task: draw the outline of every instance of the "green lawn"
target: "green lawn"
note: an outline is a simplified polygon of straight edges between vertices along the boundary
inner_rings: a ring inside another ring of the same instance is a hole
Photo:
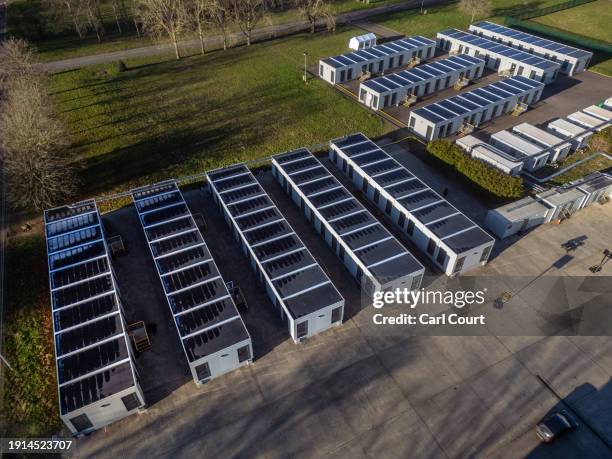
[[[104,19],[105,35],[101,43],[97,42],[96,34],[90,31],[82,40],[72,31],[70,22],[54,19],[44,8],[41,0],[15,0],[10,3],[7,17],[9,31],[20,37],[27,38],[34,43],[39,51],[41,60],[49,61],[122,50],[155,44],[149,37],[139,37],[131,21],[122,25],[122,33],[119,33],[113,12],[108,1],[102,0],[101,5],[102,15]],[[406,0],[380,0],[367,3],[354,0],[335,0],[332,5],[335,14],[378,7],[400,3]],[[298,10],[294,8],[278,12],[270,13],[268,19],[263,20],[256,26],[261,27],[296,21],[301,19]],[[219,34],[217,30],[210,28],[206,35],[214,35]],[[229,28],[237,33],[240,29],[236,24]],[[186,34],[183,39],[195,38],[195,34]],[[128,7],[132,4],[134,0],[125,0]]]
[[[556,185],[561,185],[585,176],[594,171],[600,171],[612,167],[612,161],[602,156],[598,156],[576,166],[564,173],[551,179],[551,182]],[[566,167],[592,154],[591,150],[580,153],[575,153],[569,156],[566,160],[561,163],[559,167],[562,168]]]
[[[460,28],[465,29],[470,25],[471,16],[460,11],[456,3],[426,8],[428,13],[422,16],[418,10],[412,10],[378,16],[371,19],[372,22],[376,22],[407,35],[422,35],[434,38],[437,32],[450,28]],[[522,0],[492,0],[493,7],[492,16],[486,19],[501,22],[504,16],[524,10],[553,5],[561,2],[563,0],[541,0],[526,2]],[[485,16],[478,17],[474,20],[485,19]]]
[[[42,233],[10,238],[8,245],[6,261],[7,265],[7,284],[11,287],[7,290],[4,344],[4,350],[13,370],[3,372],[5,378],[4,385],[3,403],[8,429],[7,436],[47,436],[55,432],[60,423],[58,414],[57,391],[55,377],[56,372],[53,351],[52,332],[45,258],[45,246]]]
[[[169,177],[195,174],[211,168],[261,157],[306,145],[314,145],[353,131],[361,131],[374,136],[383,133],[383,123],[379,118],[342,96],[330,86],[318,79],[312,79],[306,88],[302,81],[304,49],[309,51],[311,62],[345,49],[347,40],[356,30],[347,30],[334,34],[303,35],[201,56],[195,56],[178,61],[165,57],[127,62],[129,70],[119,74],[109,66],[95,66],[50,76],[50,90],[74,140],[73,155],[80,169],[86,194],[106,192]]]
[[[539,17],[532,19],[532,21],[563,30],[597,39],[608,43],[612,42],[612,5],[610,0],[598,0],[593,2],[544,16]]]

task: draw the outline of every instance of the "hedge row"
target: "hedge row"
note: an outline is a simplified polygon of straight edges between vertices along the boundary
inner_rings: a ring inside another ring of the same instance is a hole
[[[508,175],[481,161],[475,159],[466,154],[457,146],[453,143],[446,140],[436,140],[429,143],[426,150],[432,155],[453,168],[471,181],[492,194],[497,197],[504,198],[510,198],[521,197],[524,191],[523,182],[521,178]]]

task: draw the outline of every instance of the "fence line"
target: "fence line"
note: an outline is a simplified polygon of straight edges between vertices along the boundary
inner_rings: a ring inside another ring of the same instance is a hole
[[[512,17],[506,17],[503,22],[509,26],[513,26],[538,35],[544,35],[568,43],[574,44],[580,47],[589,49],[607,54],[612,54],[612,45],[592,38],[582,36],[541,24],[530,21],[525,21]]]
[[[560,11],[578,6],[589,3],[596,0],[570,0],[565,2],[547,7],[530,10],[512,15],[512,17],[518,19],[522,20],[526,20],[554,13]]]

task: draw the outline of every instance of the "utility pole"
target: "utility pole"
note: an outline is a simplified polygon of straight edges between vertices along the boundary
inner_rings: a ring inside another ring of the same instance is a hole
[[[307,80],[307,60],[308,52],[306,51],[303,52],[304,58],[304,71],[303,80],[306,84]]]

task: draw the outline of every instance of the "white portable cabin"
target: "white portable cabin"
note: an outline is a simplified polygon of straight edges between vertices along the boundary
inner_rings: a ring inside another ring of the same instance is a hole
[[[586,147],[590,138],[593,133],[587,129],[570,122],[564,119],[558,119],[548,123],[547,129],[556,134],[563,136],[572,146],[574,150]]]
[[[368,33],[362,35],[351,37],[347,46],[351,49],[357,51],[370,48],[377,44],[377,36],[373,33]]]
[[[471,135],[467,135],[456,140],[456,144],[472,157],[480,160],[498,169],[507,174],[514,176],[520,174],[524,164],[522,160],[517,155],[513,155],[500,150],[482,141]]]
[[[526,33],[507,27],[486,21],[469,25],[469,30],[473,33],[482,37],[486,37],[493,40],[545,58],[561,64],[560,68],[560,72],[564,74],[571,75],[584,71],[588,66],[593,55],[593,53]]]
[[[547,222],[547,217],[552,209],[530,196],[528,196],[515,202],[488,211],[484,223],[485,227],[501,239],[505,238]]]
[[[537,194],[536,197],[544,204],[551,208],[551,210],[547,215],[547,222],[561,220],[576,212],[582,208],[587,198],[587,194],[576,187],[570,187],[565,189],[561,188],[548,190]]]
[[[612,125],[612,111],[600,107],[595,105],[592,105],[582,110],[584,113],[600,120],[604,123],[602,129],[604,129]]]
[[[273,156],[272,161],[272,172],[281,185],[315,228],[357,281],[364,294],[370,299],[375,292],[401,290],[417,290],[420,286],[424,273],[424,268],[406,248],[393,236],[386,229],[307,149],[300,149],[294,151]]]
[[[418,58],[422,61],[433,57],[435,52],[435,41],[421,36],[414,36],[374,46],[374,47],[319,60],[319,77],[331,84],[336,84],[359,78],[361,74],[368,72],[372,74],[379,73],[408,64],[414,58]]]
[[[245,164],[238,165],[212,171],[207,173],[208,186],[227,223],[265,289],[294,342],[299,342],[342,323],[345,301],[321,267]]]
[[[531,172],[539,169],[546,165],[551,153],[548,149],[544,149],[540,146],[534,143],[530,142],[507,130],[503,130],[493,134],[490,138],[490,143],[494,146],[503,151],[509,153],[514,154],[521,158],[524,164],[524,169]]]
[[[566,119],[571,122],[578,125],[590,130],[599,131],[603,130],[607,127],[607,123],[604,121],[598,118],[582,112],[583,111],[577,111],[567,116]]]
[[[601,172],[594,172],[572,183],[576,187],[586,194],[586,198],[582,205],[583,208],[612,195],[612,176]]]
[[[200,385],[251,362],[253,358],[251,338],[203,237],[182,194],[174,180],[164,182],[135,189],[131,192],[134,204],[158,274],[194,383]]]
[[[419,108],[410,112],[409,128],[416,134],[429,141],[455,134],[466,124],[476,127],[490,120],[511,112],[521,103],[528,105],[536,103],[542,95],[544,84],[521,76],[515,76],[495,82],[485,86],[453,96],[449,98]]]
[[[527,123],[522,123],[513,127],[512,131],[516,134],[532,142],[550,150],[551,154],[549,158],[549,162],[552,163],[562,160],[568,155],[572,147],[570,143],[566,142],[563,138],[554,135],[550,132]]]
[[[360,133],[331,141],[329,155],[332,162],[379,208],[413,241],[415,245],[443,271],[450,276],[456,275],[487,262],[495,240],[472,221],[365,136]],[[380,159],[372,162],[373,154]]]
[[[524,76],[548,84],[556,80],[560,68],[560,64],[544,58],[536,56],[489,39],[456,29],[449,29],[437,34],[437,47],[452,53],[468,54],[485,60],[486,67],[501,73],[517,76]]]
[[[94,199],[67,206],[46,210],[44,214],[53,328],[56,363],[60,417],[73,434],[86,434],[137,412],[145,403],[143,393],[139,385],[131,341],[128,334],[121,297],[116,281],[100,215]]]
[[[465,77],[470,80],[480,78],[484,69],[484,61],[465,55],[456,55],[446,59],[424,64],[414,68],[396,73],[367,80],[360,84],[359,100],[367,106],[376,110],[401,103],[409,95],[420,97],[451,87],[459,80]]]

